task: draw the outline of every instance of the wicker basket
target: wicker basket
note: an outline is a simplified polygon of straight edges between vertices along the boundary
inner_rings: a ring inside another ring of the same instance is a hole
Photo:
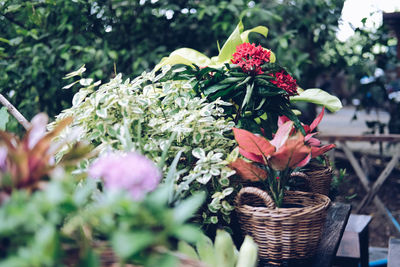
[[[260,258],[268,263],[279,265],[283,260],[296,259],[306,259],[312,257],[316,251],[325,221],[327,209],[330,203],[330,199],[325,195],[296,191],[287,191],[284,198],[284,205],[293,205],[302,207],[277,208],[268,193],[258,188],[252,187],[244,187],[239,192],[236,198],[236,210],[243,233],[252,236],[259,247],[259,254]]]
[[[292,173],[291,177],[298,177],[303,179],[307,181],[307,188],[305,191],[322,194],[328,196],[330,191],[330,187],[333,175],[333,171],[328,158],[324,155],[324,160],[325,164],[322,164],[316,161],[312,161],[308,164],[303,172],[296,172]]]

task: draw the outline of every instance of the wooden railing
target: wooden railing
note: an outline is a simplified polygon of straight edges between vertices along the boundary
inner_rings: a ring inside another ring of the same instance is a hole
[[[399,224],[393,217],[381,200],[376,194],[398,163],[400,155],[400,134],[365,135],[335,135],[331,134],[327,135],[321,134],[317,137],[323,141],[337,144],[338,147],[342,149],[357,175],[361,183],[367,192],[366,195],[355,210],[359,214],[372,200],[381,213],[386,215],[394,225],[399,232],[400,232]],[[388,163],[377,179],[372,185],[356,157],[353,150],[348,146],[347,142],[364,142],[391,143],[395,145],[395,149],[390,161]],[[331,158],[333,163],[334,159]]]

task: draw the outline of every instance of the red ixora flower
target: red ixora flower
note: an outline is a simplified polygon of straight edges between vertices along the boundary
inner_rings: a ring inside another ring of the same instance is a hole
[[[273,74],[269,74],[274,77],[275,77],[275,80],[271,80],[271,83],[284,90],[288,93],[289,96],[297,95],[297,86],[296,79],[292,79],[294,78],[289,74],[282,70],[282,71]]]
[[[237,46],[236,51],[233,55],[233,59],[231,59],[231,62],[241,67],[244,72],[251,74],[262,74],[261,65],[267,62],[270,62],[270,58],[271,52],[263,48],[259,45],[255,46],[254,42],[253,44],[248,43],[244,43]]]

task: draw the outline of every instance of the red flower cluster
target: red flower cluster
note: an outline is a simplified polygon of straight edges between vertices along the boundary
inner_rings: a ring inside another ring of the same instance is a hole
[[[275,80],[271,80],[271,83],[284,90],[287,92],[289,96],[297,95],[297,86],[296,79],[292,79],[294,78],[290,75],[289,74],[285,74],[285,71],[281,71],[270,75],[275,77]]]
[[[236,51],[233,55],[233,59],[230,61],[234,64],[236,64],[241,67],[244,72],[251,74],[262,74],[261,65],[267,62],[270,62],[270,58],[271,52],[263,48],[259,45],[255,46],[254,42],[253,44],[248,43],[244,43],[237,46]]]

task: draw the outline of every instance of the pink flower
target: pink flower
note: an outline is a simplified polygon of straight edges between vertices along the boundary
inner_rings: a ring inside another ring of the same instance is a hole
[[[105,187],[112,190],[124,190],[128,191],[134,200],[141,200],[149,192],[155,190],[161,179],[161,173],[152,161],[144,156],[137,153],[132,152],[127,154],[117,153],[113,153],[105,155],[96,160],[91,166],[89,170],[89,176],[93,178],[102,178],[104,182]]]
[[[237,64],[243,71],[250,74],[262,74],[261,66],[265,63],[270,62],[270,58],[271,52],[262,48],[260,45],[256,46],[254,45],[256,44],[244,43],[237,46],[236,51],[233,55],[233,59],[231,59],[232,64]]]
[[[284,90],[288,93],[289,96],[297,95],[297,84],[295,79],[289,74],[285,74],[285,71],[281,71],[274,74],[269,74],[274,77],[275,77],[275,80],[271,80],[271,83]]]

